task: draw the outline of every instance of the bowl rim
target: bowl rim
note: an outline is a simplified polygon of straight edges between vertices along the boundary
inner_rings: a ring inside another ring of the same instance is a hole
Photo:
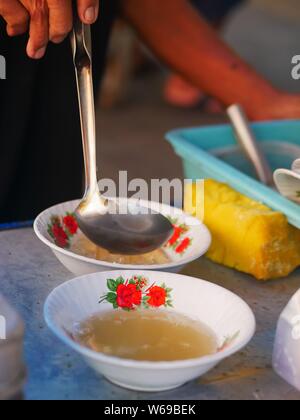
[[[291,169],[280,168],[276,170],[275,169],[274,175],[275,183],[277,180],[278,184],[280,182],[278,178],[279,177],[283,175],[292,177],[297,179],[300,180],[300,173],[298,173],[295,171]]]
[[[281,152],[286,151],[286,153],[299,153],[300,149],[300,145],[294,144],[296,143],[282,141],[278,140],[273,140],[269,139],[271,140],[266,140],[262,142],[261,141],[261,146],[264,150],[265,149],[272,147],[273,149],[273,153],[275,153],[275,148],[277,153]],[[223,146],[221,147],[217,147],[210,150],[212,154],[217,156],[217,157],[221,156],[225,154],[229,154],[240,151],[241,153],[241,149],[238,144],[234,144],[232,145]]]
[[[74,341],[59,327],[53,322],[50,313],[50,305],[57,291],[65,287],[70,284],[99,275],[109,277],[115,275],[115,271],[94,273],[74,278],[56,287],[48,296],[44,305],[44,320],[51,331],[65,344],[84,357],[103,363],[119,367],[135,369],[161,369],[165,370],[174,369],[184,369],[194,367],[217,364],[223,360],[242,350],[252,339],[256,332],[256,319],[254,313],[248,304],[238,295],[223,287],[208,281],[195,277],[179,274],[154,271],[146,271],[144,275],[155,275],[159,274],[163,275],[167,274],[181,281],[188,279],[196,281],[209,286],[216,290],[220,290],[233,297],[240,302],[249,316],[251,325],[248,333],[246,337],[238,343],[227,349],[215,354],[198,358],[184,360],[164,362],[140,361],[115,357],[96,352]],[[141,270],[124,270],[123,275],[127,275],[142,274]]]
[[[164,208],[169,209],[174,209],[184,216],[188,219],[192,219],[195,223],[195,227],[199,227],[202,229],[201,236],[203,243],[203,247],[199,248],[200,249],[195,248],[195,252],[190,257],[180,260],[162,264],[144,265],[124,264],[107,262],[107,261],[98,260],[75,253],[67,249],[61,248],[47,238],[40,230],[38,226],[39,222],[43,217],[47,213],[59,206],[74,204],[75,205],[81,201],[79,200],[73,200],[62,203],[60,203],[49,208],[40,213],[36,218],[33,225],[34,231],[37,237],[52,250],[67,256],[86,263],[109,268],[120,269],[131,269],[150,270],[171,269],[186,265],[194,261],[204,255],[210,247],[212,242],[212,236],[208,228],[204,223],[180,209],[168,205],[146,200],[139,200],[142,206],[156,205],[160,205]],[[125,199],[130,201],[135,199]]]

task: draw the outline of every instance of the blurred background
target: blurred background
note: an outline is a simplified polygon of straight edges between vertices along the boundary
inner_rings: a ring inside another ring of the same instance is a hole
[[[204,92],[200,92],[176,75],[169,74],[168,70],[161,67],[138,41],[131,29],[120,20],[115,26],[110,49],[108,68],[98,100],[97,113],[99,174],[102,178],[107,177],[118,180],[118,170],[128,170],[129,180],[137,177],[149,180],[154,176],[158,178],[169,178],[182,177],[181,165],[168,144],[164,140],[165,133],[174,128],[224,122],[226,118],[221,105],[212,98],[207,98]],[[300,54],[300,13],[299,0],[190,0],[193,4],[216,28],[224,39],[243,57],[278,87],[293,92],[300,92],[300,83],[291,78],[292,57]]]

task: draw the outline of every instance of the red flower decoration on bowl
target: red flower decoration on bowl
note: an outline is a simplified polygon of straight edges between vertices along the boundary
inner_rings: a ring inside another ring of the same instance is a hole
[[[141,305],[142,299],[142,291],[138,290],[135,284],[131,284],[125,285],[126,284],[121,284],[117,287],[116,294],[117,294],[116,301],[118,307],[122,308],[133,309],[135,305],[136,306],[137,306]]]
[[[187,238],[184,239],[177,247],[175,251],[177,252],[175,253],[182,254],[187,250],[191,243],[191,239],[187,237]]]
[[[74,235],[77,233],[78,229],[78,224],[76,219],[74,215],[69,214],[63,218],[63,223],[65,227],[66,227],[70,234],[70,235]]]
[[[147,295],[148,299],[149,297],[148,304],[149,306],[156,307],[164,306],[166,304],[167,294],[166,290],[164,288],[156,286],[152,286],[154,287],[151,287]]]
[[[99,303],[106,302],[112,304],[115,309],[121,308],[121,309],[129,311],[142,307],[146,309],[150,308],[168,307],[172,307],[172,302],[171,295],[172,289],[166,287],[166,285],[158,286],[154,284],[150,287],[148,287],[148,280],[141,276],[136,276],[126,280],[122,277],[115,279],[108,279],[107,281],[108,293],[102,296]]]
[[[174,233],[170,240],[169,239],[168,246],[173,246],[177,243],[181,236],[184,232],[182,228],[183,227],[178,226],[174,226]]]
[[[67,215],[61,217],[59,216],[52,216],[49,224],[48,225],[48,232],[55,242],[56,245],[62,248],[70,248],[70,240],[77,232],[79,228],[75,215],[70,213],[65,214]]]
[[[64,248],[68,246],[68,236],[60,224],[56,223],[58,224],[54,224],[51,229],[52,229],[52,233],[55,240],[58,245],[59,246]]]
[[[180,255],[184,254],[187,249],[189,248],[192,243],[192,239],[189,237],[184,237],[184,235],[190,231],[189,227],[185,224],[179,224],[178,220],[170,219],[169,219],[172,224],[173,224],[174,230],[173,236],[171,238],[168,242],[166,246],[168,248],[170,248],[174,250],[176,254],[180,254]]]

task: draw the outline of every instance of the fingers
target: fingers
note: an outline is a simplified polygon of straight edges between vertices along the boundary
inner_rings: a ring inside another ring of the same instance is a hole
[[[92,24],[97,20],[99,12],[99,0],[77,0],[78,8],[78,12],[81,19],[84,23],[88,24]]]
[[[9,36],[14,36],[19,35],[24,33],[28,30],[29,22],[29,15],[26,9],[20,4],[18,0],[10,0],[9,2],[6,0],[0,0],[0,14],[5,20],[7,24],[7,32]]]
[[[66,0],[62,1],[60,0],[48,0],[49,16],[49,39],[55,43],[59,43],[63,41],[71,30],[73,18],[72,13],[72,0]]]
[[[27,47],[27,54],[34,59],[39,59],[44,56],[49,40],[55,43],[61,43],[71,30],[73,21],[72,10],[72,0],[0,0],[0,16],[3,16],[7,24],[7,33],[11,36],[25,33],[29,29],[30,36]],[[97,20],[99,12],[99,0],[77,0],[78,12],[82,21],[87,24],[92,24]]]
[[[29,9],[31,18],[30,25],[30,36],[29,41],[27,47],[27,52],[28,56],[34,59],[39,59],[43,57],[46,51],[47,44],[49,40],[49,17],[48,8],[47,4],[45,0],[32,0],[31,4]]]

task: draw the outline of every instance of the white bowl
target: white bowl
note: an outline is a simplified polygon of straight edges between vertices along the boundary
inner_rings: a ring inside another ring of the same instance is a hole
[[[292,298],[280,316],[278,322],[275,342],[273,354],[273,367],[276,373],[290,384],[300,391],[300,313],[300,289]]]
[[[300,174],[300,159],[297,159],[293,162],[292,167],[292,171],[297,172],[295,173]]]
[[[148,271],[114,271],[108,272],[96,273],[78,278],[63,284],[52,292],[45,304],[45,320],[50,328],[65,344],[82,355],[89,365],[112,382],[118,385],[129,389],[145,391],[159,391],[173,389],[199,377],[215,367],[218,363],[242,349],[253,337],[255,330],[255,318],[249,306],[237,296],[223,288],[205,281],[181,275],[169,273]],[[99,305],[99,297],[107,293],[107,279],[120,277],[129,278],[137,275],[141,275],[147,278],[150,284],[155,282],[159,285],[165,283],[167,287],[172,289],[173,310],[204,323],[214,331],[217,337],[220,350],[214,355],[196,359],[170,362],[142,362],[117,358],[95,352],[76,343],[72,338],[75,325],[98,313],[111,309],[111,305],[106,303]]]
[[[287,198],[299,204],[300,204],[300,175],[299,171],[284,169],[277,169],[274,174],[274,180],[277,188],[282,195]],[[298,161],[296,165],[299,165]]]
[[[178,272],[187,264],[204,255],[210,247],[211,241],[211,236],[205,225],[195,218],[178,209],[162,204],[144,201],[140,201],[142,206],[161,212],[166,216],[176,218],[178,224],[184,224],[188,227],[188,231],[181,236],[181,242],[188,238],[190,244],[187,248],[184,253],[177,253],[173,247],[165,247],[165,253],[168,255],[170,262],[164,264],[152,265],[129,265],[106,262],[80,255],[69,249],[58,246],[48,232],[50,220],[54,216],[58,216],[60,219],[68,213],[73,213],[79,203],[78,200],[57,205],[45,211],[39,215],[35,221],[34,226],[35,233],[41,241],[51,248],[54,253],[61,263],[70,271],[77,276],[96,272],[107,271],[117,269],[130,269],[153,270],[174,272]],[[70,241],[76,240],[76,235],[80,234],[80,232],[70,239]]]

